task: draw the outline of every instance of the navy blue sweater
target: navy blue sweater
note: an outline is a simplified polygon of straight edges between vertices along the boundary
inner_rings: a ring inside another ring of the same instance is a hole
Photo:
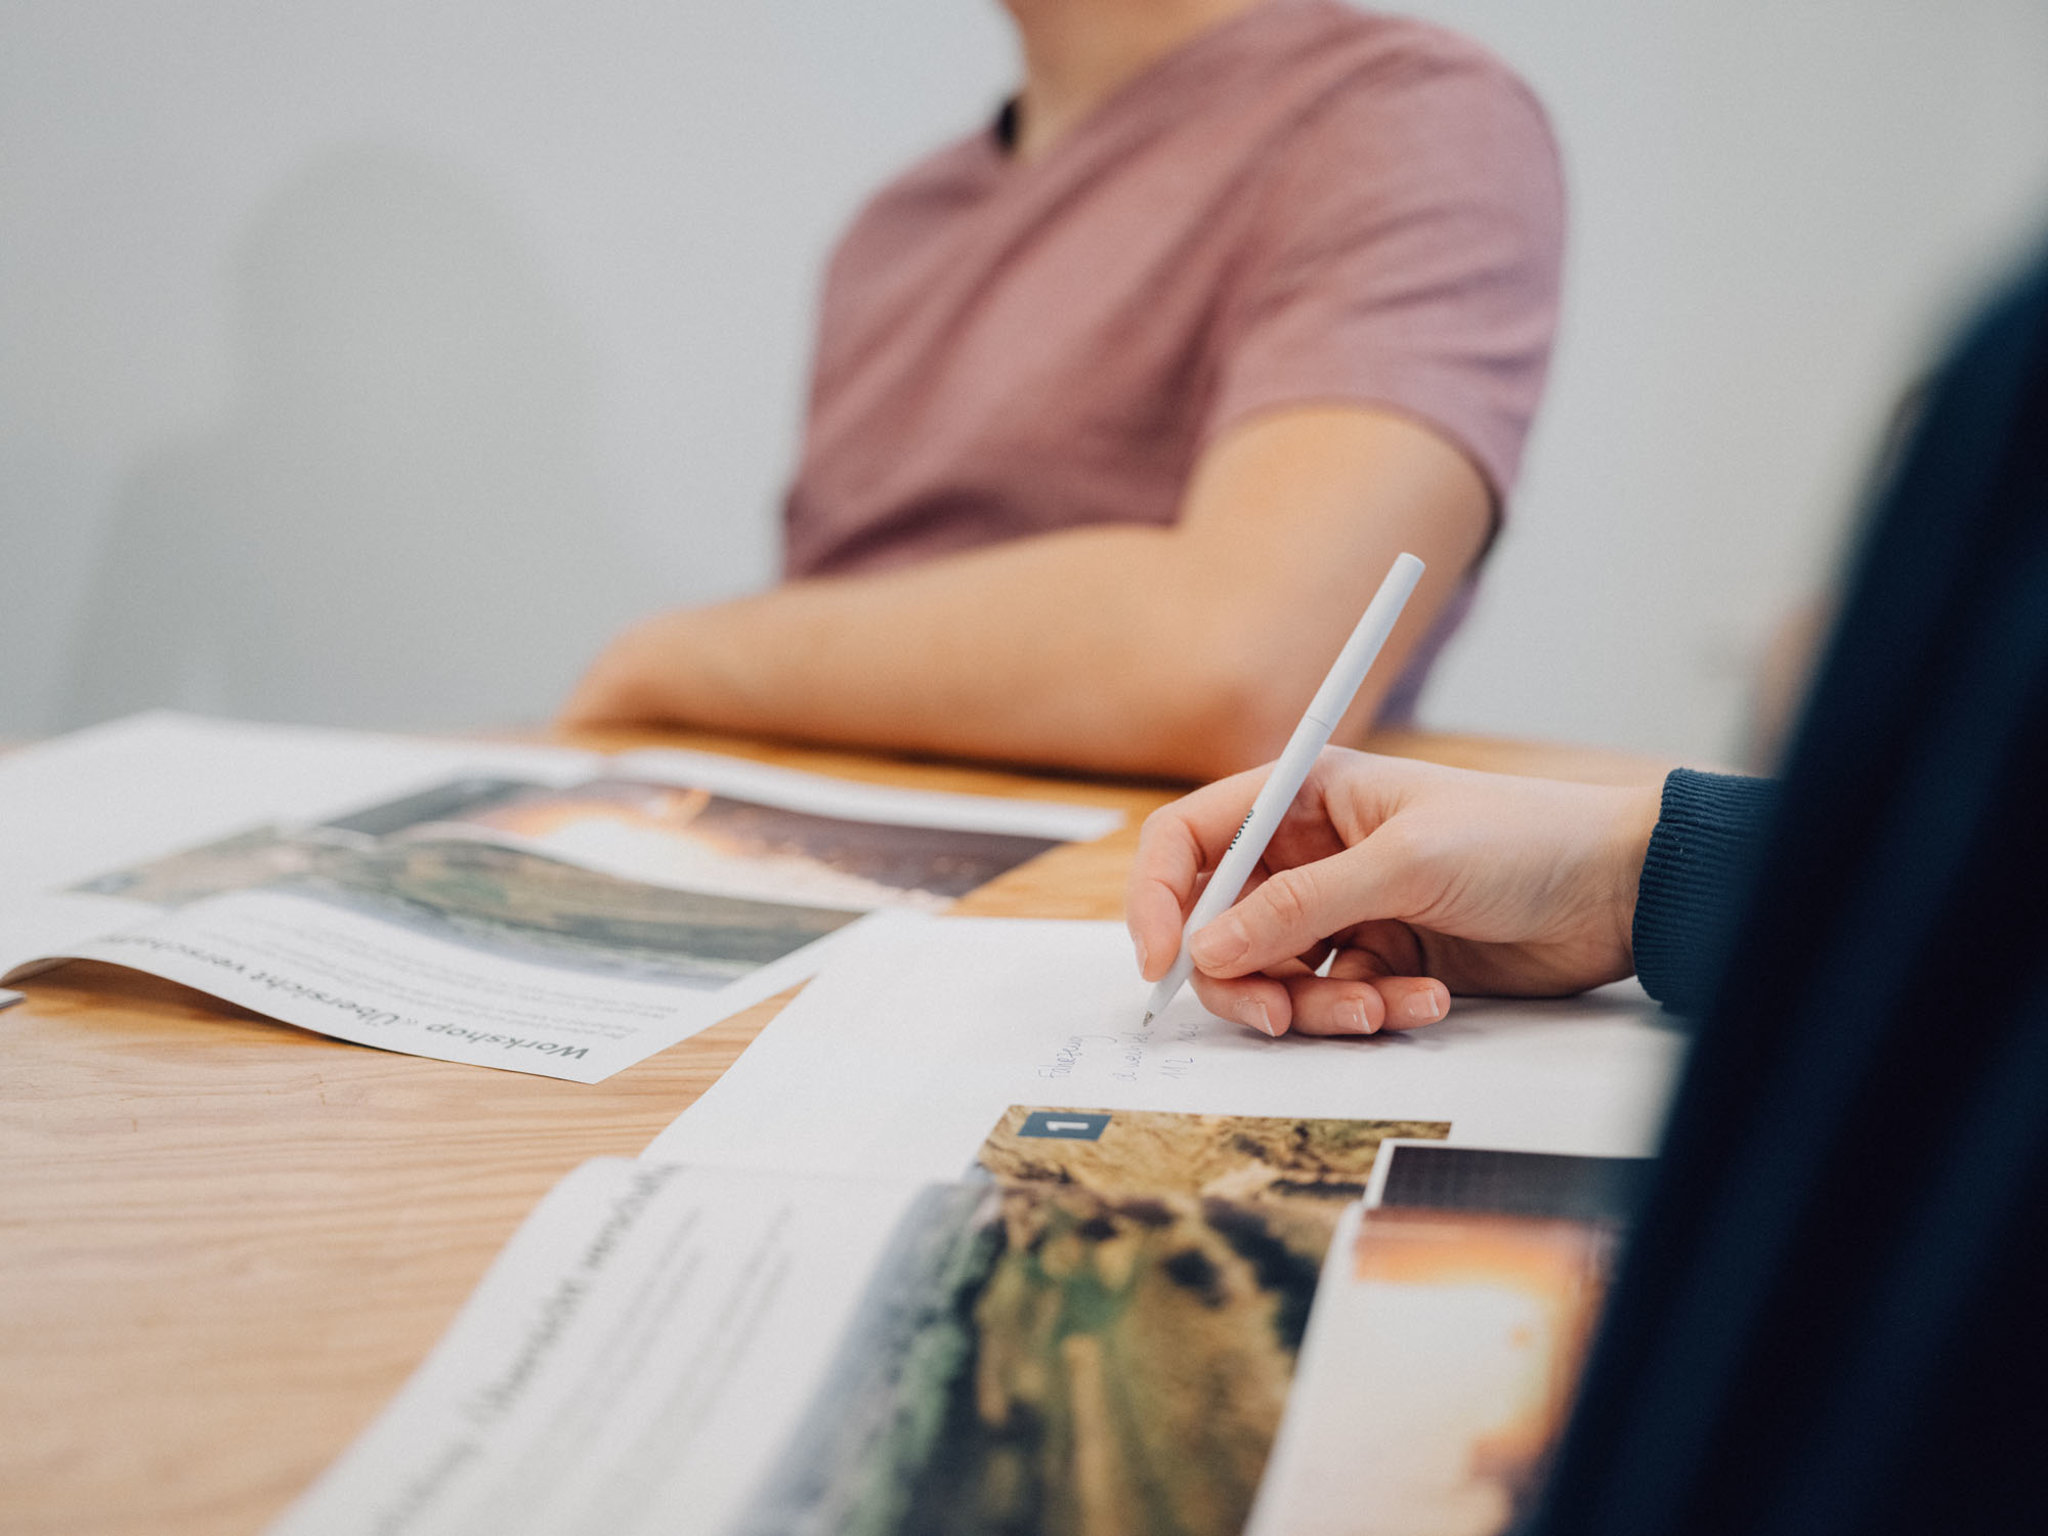
[[[2048,1531],[2048,452],[2048,257],[1981,315],[1930,384],[1921,421],[1873,508],[1835,633],[1776,788],[1674,774],[1636,912],[1637,964],[1651,990],[1700,1019],[1651,1197],[1641,1214],[1534,1530],[1542,1536],[1871,1536]]]

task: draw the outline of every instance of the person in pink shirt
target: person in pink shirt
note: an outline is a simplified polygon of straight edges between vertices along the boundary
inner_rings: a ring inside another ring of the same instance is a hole
[[[1540,105],[1504,64],[1443,29],[1326,0],[1005,0],[1023,43],[1024,84],[994,124],[918,163],[866,205],[834,254],[826,280],[803,454],[785,506],[786,580],[768,593],[644,620],[602,654],[566,708],[567,723],[669,722],[862,746],[1126,773],[1210,778],[1272,756],[1396,552],[1414,550],[1430,570],[1339,739],[1406,719],[1428,666],[1470,599],[1472,572],[1496,531],[1541,391],[1557,314],[1564,201],[1556,149]]]

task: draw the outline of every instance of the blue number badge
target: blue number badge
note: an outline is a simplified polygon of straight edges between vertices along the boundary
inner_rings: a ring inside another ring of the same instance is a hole
[[[1048,1111],[1035,1111],[1027,1115],[1017,1134],[1023,1138],[1098,1140],[1112,1119],[1108,1113]]]

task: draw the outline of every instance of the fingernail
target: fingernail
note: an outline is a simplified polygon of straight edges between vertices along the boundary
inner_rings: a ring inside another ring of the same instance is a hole
[[[1435,988],[1412,994],[1403,1004],[1403,1017],[1412,1023],[1431,1023],[1443,1017],[1444,1009]]]
[[[1148,955],[1147,948],[1141,936],[1133,935],[1133,941],[1137,966],[1141,976],[1146,976]]]
[[[1340,1028],[1349,1033],[1367,1034],[1374,1032],[1363,1000],[1354,999],[1341,1002],[1337,1005],[1336,1014]]]
[[[1196,964],[1205,971],[1228,965],[1240,958],[1249,947],[1249,940],[1240,923],[1226,916],[1207,925],[1195,935],[1190,944],[1190,952]]]
[[[1271,1037],[1275,1034],[1267,1005],[1260,1001],[1253,999],[1242,1002],[1239,1006],[1239,1016],[1242,1022]]]

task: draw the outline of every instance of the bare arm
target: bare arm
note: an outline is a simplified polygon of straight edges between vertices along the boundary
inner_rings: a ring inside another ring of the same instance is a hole
[[[661,615],[626,632],[597,662],[564,711],[566,725],[662,721],[836,743],[1141,774],[1204,778],[1246,767],[1276,753],[1395,553],[1412,549],[1430,569],[1339,738],[1358,741],[1383,696],[1485,542],[1492,518],[1485,482],[1464,455],[1427,429],[1388,414],[1351,407],[1315,407],[1262,416],[1224,436],[1200,460],[1175,527],[1097,526],[1026,539],[889,573],[798,582],[731,603]]]

